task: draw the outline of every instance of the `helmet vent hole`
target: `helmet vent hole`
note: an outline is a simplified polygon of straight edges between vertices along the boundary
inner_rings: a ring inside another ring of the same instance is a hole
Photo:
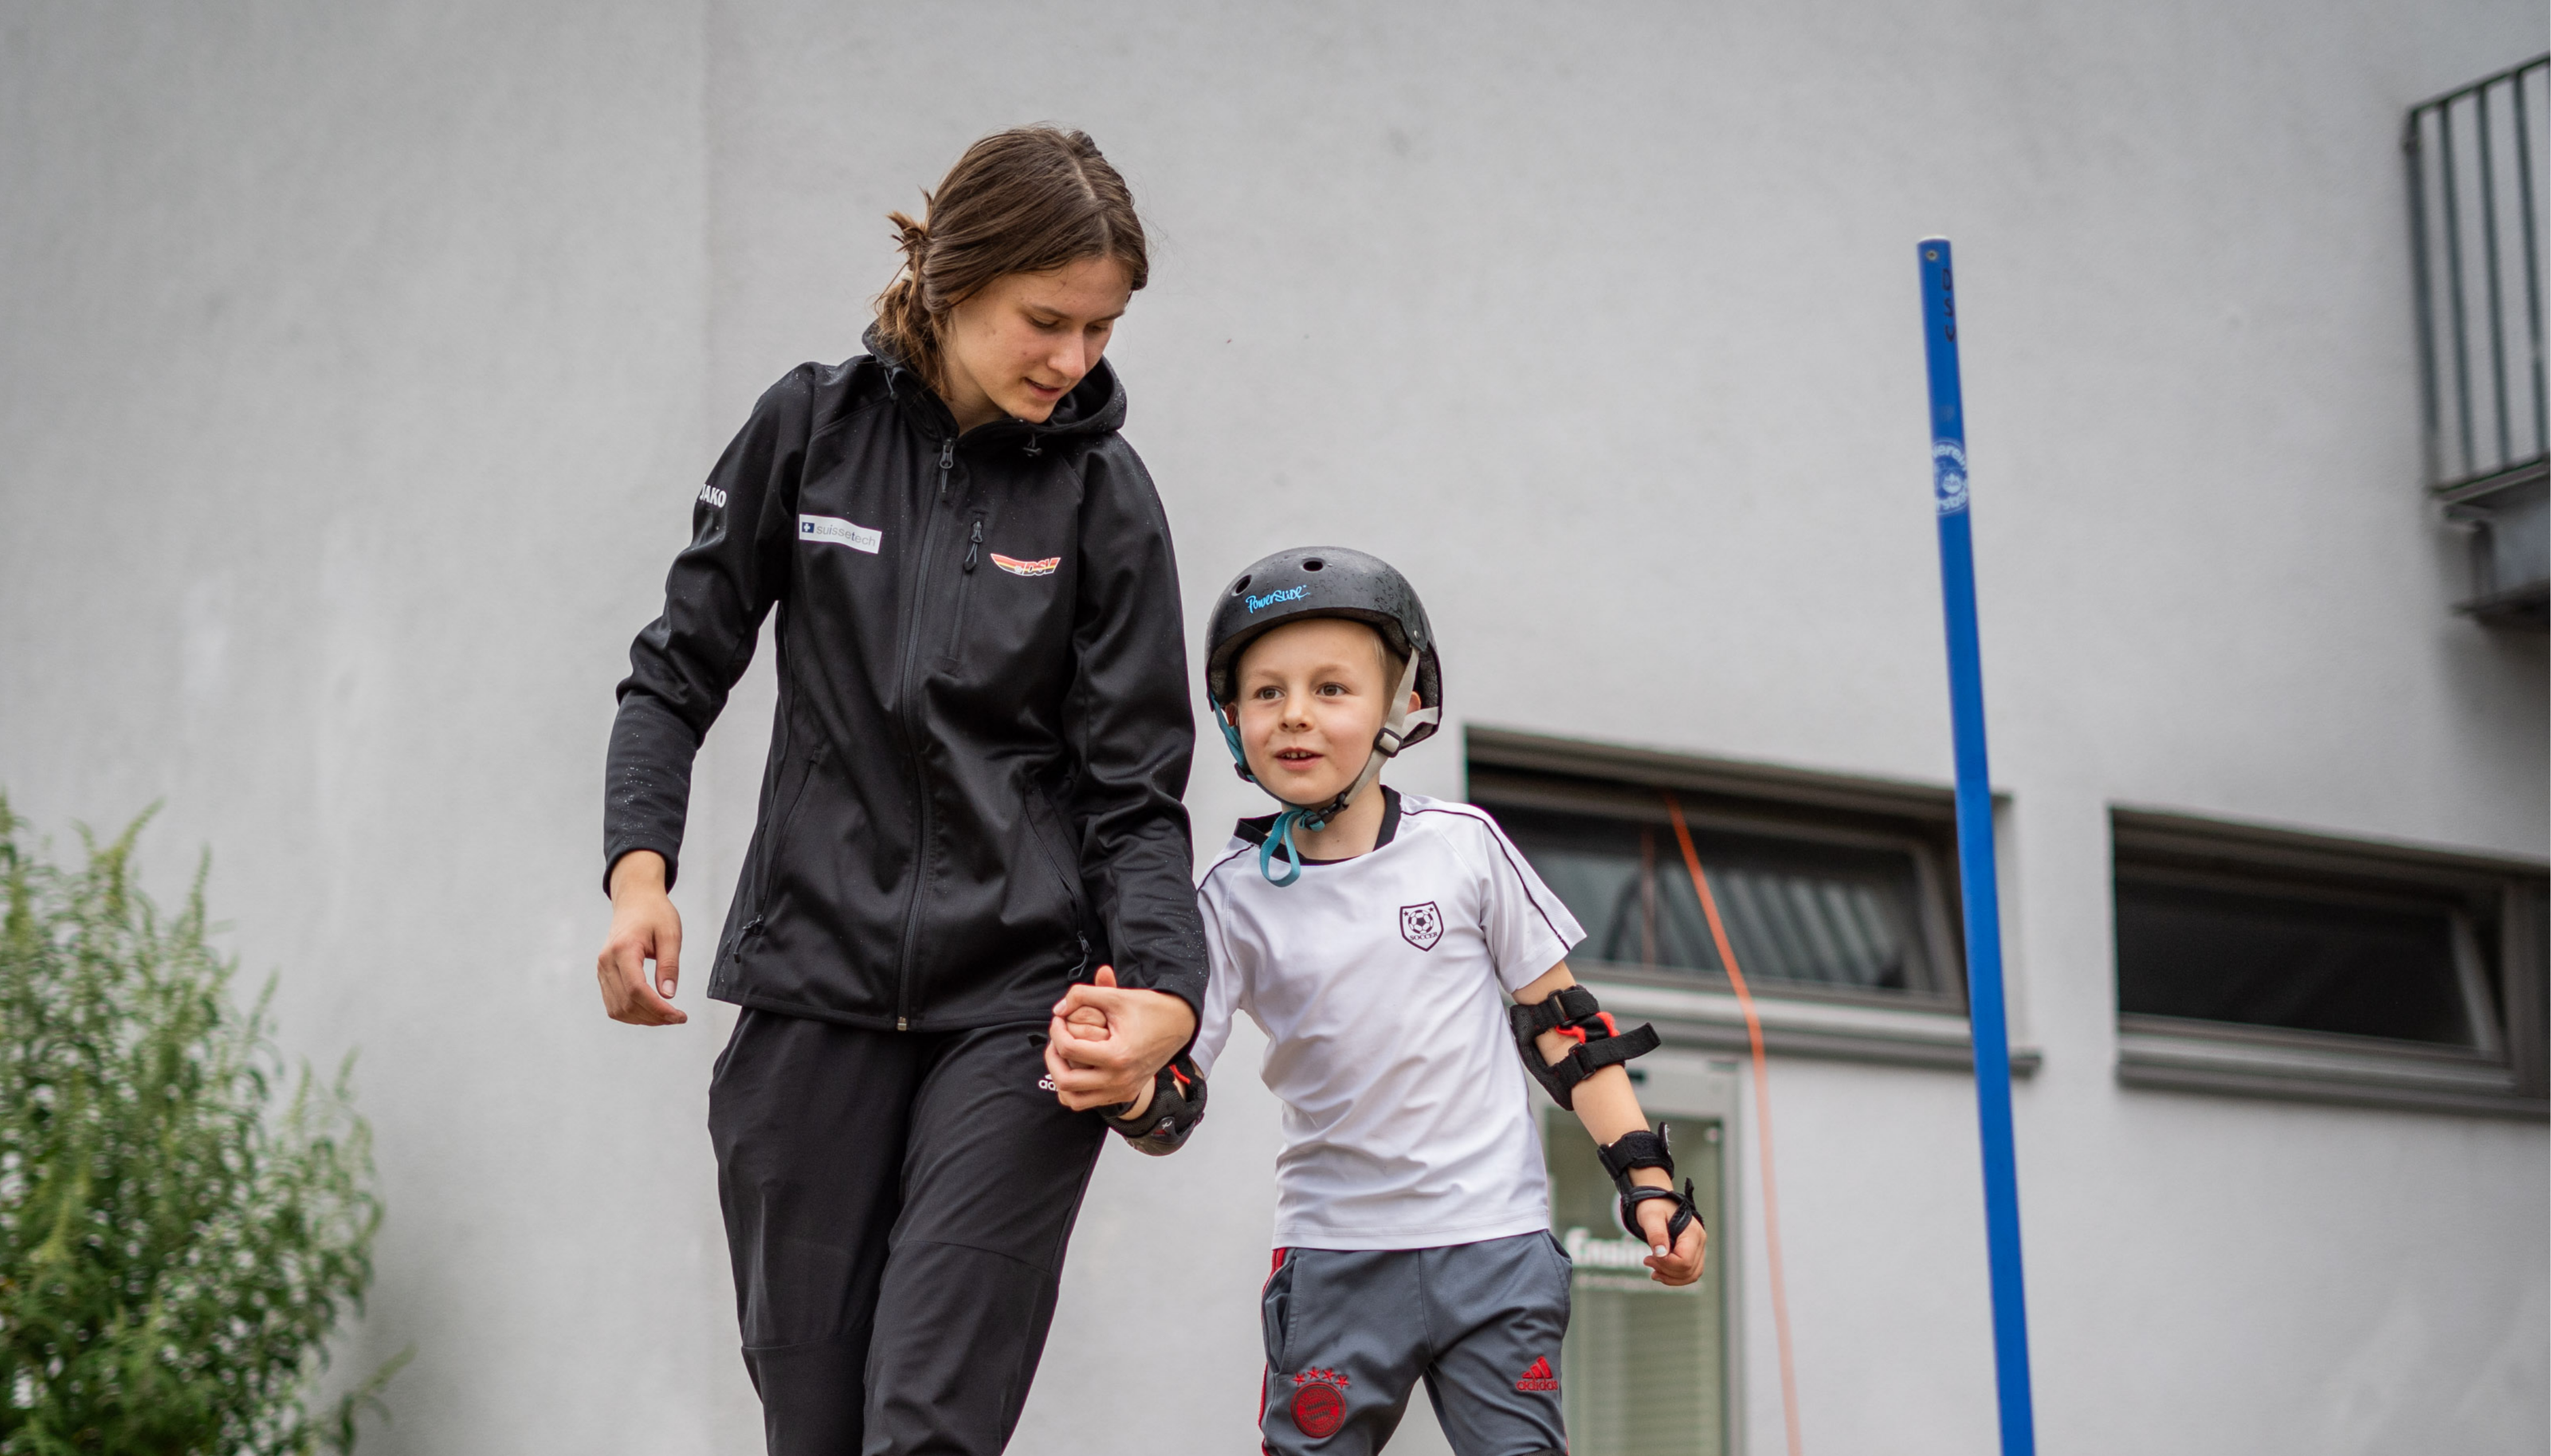
[[[1319,558],[1311,558],[1306,560],[1300,565],[1305,572],[1318,572],[1324,570],[1325,562]]]
[[[1250,584],[1252,579],[1251,575],[1243,574],[1231,585],[1230,594],[1234,596],[1241,596]]]

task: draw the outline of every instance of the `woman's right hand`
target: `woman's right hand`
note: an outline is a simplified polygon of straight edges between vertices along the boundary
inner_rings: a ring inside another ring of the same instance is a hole
[[[606,1011],[612,1019],[635,1025],[675,1025],[687,1022],[687,1014],[670,1002],[677,986],[681,930],[680,919],[666,892],[664,859],[653,850],[633,850],[616,862],[611,875],[612,924],[597,962],[597,975]],[[657,967],[652,984],[646,968],[651,959]]]

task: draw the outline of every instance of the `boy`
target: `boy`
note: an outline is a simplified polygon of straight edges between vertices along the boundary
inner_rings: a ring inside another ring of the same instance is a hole
[[[1285,1104],[1274,1269],[1262,1300],[1268,1366],[1260,1425],[1268,1453],[1368,1453],[1384,1445],[1421,1378],[1448,1437],[1461,1456],[1558,1456],[1566,1450],[1557,1369],[1569,1313],[1569,1260],[1550,1236],[1543,1159],[1523,1076],[1527,1072],[1585,1124],[1622,1191],[1622,1221],[1648,1244],[1653,1279],[1678,1286],[1699,1278],[1706,1238],[1660,1134],[1650,1131],[1622,1063],[1658,1044],[1650,1027],[1618,1034],[1562,959],[1583,933],[1486,814],[1470,806],[1399,794],[1378,782],[1384,761],[1434,731],[1441,707],[1439,659],[1422,605],[1394,569],[1360,552],[1304,548],[1256,563],[1219,599],[1209,635],[1207,689],[1240,773],[1286,805],[1272,817],[1247,821],[1198,886],[1212,973],[1196,1043],[1148,1094],[1110,1119],[1149,1152],[1183,1138],[1189,1070],[1208,1075],[1240,1011],[1270,1037],[1262,1078]],[[1068,996],[1053,1031],[1063,1061],[1071,1038],[1107,1034]]]

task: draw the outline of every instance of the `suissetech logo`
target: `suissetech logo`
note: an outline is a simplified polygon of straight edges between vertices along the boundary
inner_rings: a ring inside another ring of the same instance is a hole
[[[1246,609],[1252,613],[1277,603],[1299,600],[1306,596],[1308,588],[1307,583],[1294,587],[1246,598]]]
[[[877,554],[882,535],[877,529],[862,526],[842,518],[802,514],[798,518],[800,539],[807,542],[836,544],[868,554]]]

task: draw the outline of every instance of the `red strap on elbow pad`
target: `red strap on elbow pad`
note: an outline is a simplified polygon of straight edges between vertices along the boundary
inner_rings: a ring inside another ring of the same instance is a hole
[[[1605,1067],[1619,1065],[1655,1049],[1662,1043],[1652,1026],[1644,1024],[1624,1034],[1618,1030],[1610,1014],[1602,1011],[1593,994],[1582,987],[1566,987],[1539,1003],[1510,1005],[1508,1017],[1523,1064],[1560,1106],[1573,1110],[1573,1088]],[[1546,1062],[1535,1041],[1541,1033],[1553,1030],[1579,1044],[1557,1064]]]

